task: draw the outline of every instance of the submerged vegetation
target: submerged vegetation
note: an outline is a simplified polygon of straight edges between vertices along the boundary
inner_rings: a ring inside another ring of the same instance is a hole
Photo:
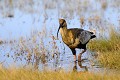
[[[31,66],[35,69],[39,69],[39,65],[40,65],[44,64],[43,65],[47,62],[49,62],[53,60],[58,60],[60,56],[58,55],[60,55],[58,51],[60,50],[58,49],[62,49],[57,47],[57,44],[55,40],[56,40],[54,36],[53,36],[51,32],[49,35],[46,34],[46,32],[44,32],[44,30],[41,32],[40,32],[37,30],[33,30],[32,32],[31,30],[31,35],[28,37],[21,37],[17,40],[12,40],[4,41],[2,45],[0,46],[1,48],[1,50],[5,50],[4,55],[4,57],[8,58],[6,59],[11,59],[15,63],[19,65],[21,62],[22,64],[22,66],[27,67],[27,66]],[[8,53],[5,47],[7,46],[5,45],[9,46],[6,48],[9,48]],[[48,37],[45,36],[48,36],[49,36],[49,40]],[[1,60],[0,62],[2,63]],[[10,64],[9,66],[11,66]]]
[[[91,42],[88,47],[92,50],[94,51],[98,51],[97,52],[99,56],[98,57],[100,63],[105,67],[106,67],[114,69],[120,69],[120,33],[117,32],[112,29],[110,33],[110,35],[108,39],[100,39],[91,41]]]

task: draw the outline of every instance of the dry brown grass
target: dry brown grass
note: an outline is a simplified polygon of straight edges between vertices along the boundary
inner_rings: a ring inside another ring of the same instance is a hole
[[[89,72],[72,72],[58,71],[59,72],[51,71],[45,71],[41,72],[37,71],[33,71],[28,69],[14,69],[16,68],[5,69],[1,68],[0,71],[0,80],[120,80],[120,75],[118,74],[110,73],[112,74],[107,74],[103,72],[104,73],[97,73],[97,74]]]

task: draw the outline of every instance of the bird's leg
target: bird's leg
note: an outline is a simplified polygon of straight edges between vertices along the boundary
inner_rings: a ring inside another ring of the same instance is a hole
[[[75,53],[74,57],[74,61],[76,61],[77,58]]]
[[[86,53],[86,49],[85,49],[80,53],[79,53],[78,57],[78,61],[81,61],[81,56],[85,51]]]
[[[74,61],[76,61],[77,57],[76,56],[76,50],[75,49],[71,49],[72,52],[74,57]]]

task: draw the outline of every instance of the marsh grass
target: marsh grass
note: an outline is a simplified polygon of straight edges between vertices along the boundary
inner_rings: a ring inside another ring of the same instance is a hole
[[[111,68],[114,69],[120,69],[120,35],[117,31],[116,33],[113,29],[110,31],[110,35],[109,39],[102,39],[94,40],[90,42],[88,47],[92,50],[94,51],[98,51],[97,52],[99,56],[98,58],[100,63],[105,67]]]
[[[103,64],[104,67],[107,67],[113,69],[119,69],[120,71],[120,50],[116,51],[109,52],[111,51],[107,52],[104,52],[100,53],[99,60],[100,63]]]
[[[109,74],[102,72],[104,73],[99,73],[97,74],[89,72],[66,72],[62,70],[60,71],[54,72],[56,71],[42,71],[44,72],[37,71],[33,71],[28,69],[18,68],[20,69],[12,68],[8,69],[0,68],[0,80],[120,80],[120,75],[118,74],[111,73]]]
[[[36,69],[40,68],[38,67],[45,64],[46,63],[56,59],[56,58],[59,59],[59,51],[60,47],[59,49],[56,42],[56,38],[51,32],[48,36],[44,30],[40,31],[36,30],[32,30],[34,31],[31,31],[31,35],[29,36],[20,37],[18,40],[10,39],[12,40],[7,40],[2,43],[0,47],[3,52],[2,53],[3,55],[1,56],[6,57],[6,62],[7,64],[7,59],[11,59],[15,64],[21,64],[22,62],[22,66],[27,67],[27,66],[31,66],[35,69]],[[6,50],[9,49],[8,51]],[[2,62],[1,60],[0,63]],[[10,66],[12,65],[7,65]],[[6,47],[7,45],[7,49]]]

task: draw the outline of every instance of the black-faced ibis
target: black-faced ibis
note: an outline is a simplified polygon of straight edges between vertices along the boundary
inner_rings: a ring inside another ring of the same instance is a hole
[[[63,19],[59,19],[59,25],[60,23],[59,28],[57,34],[57,38],[58,36],[58,34],[59,30],[62,37],[63,42],[70,48],[74,56],[74,60],[77,61],[76,56],[76,49],[75,51],[76,48],[80,49],[84,49],[83,50],[80,54],[79,52],[78,58],[78,61],[81,61],[81,56],[85,51],[86,53],[86,45],[89,41],[91,39],[96,37],[97,36],[93,34],[95,33],[82,29],[78,28],[72,28],[68,29],[67,26],[67,24],[65,20]]]

